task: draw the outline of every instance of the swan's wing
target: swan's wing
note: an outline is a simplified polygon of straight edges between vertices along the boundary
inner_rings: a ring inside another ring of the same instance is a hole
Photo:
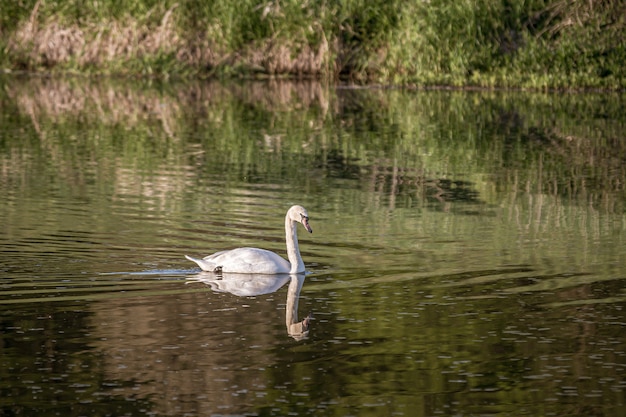
[[[290,263],[275,253],[267,250],[255,248],[239,248],[222,252],[217,254],[209,259],[224,273],[239,273],[262,274],[272,274],[289,273],[291,267]]]
[[[196,263],[202,270],[210,272],[237,273],[260,274],[276,274],[289,273],[291,268],[290,263],[275,253],[267,250],[255,248],[239,248],[231,250],[221,251],[201,259],[194,258],[186,255],[186,258]]]
[[[215,263],[214,262],[213,260],[224,254],[228,252],[230,252],[233,250],[223,250],[225,251],[220,251],[213,254],[207,256],[202,259],[205,261],[211,262]]]

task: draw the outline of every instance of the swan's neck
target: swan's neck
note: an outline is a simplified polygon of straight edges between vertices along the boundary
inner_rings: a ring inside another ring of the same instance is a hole
[[[287,252],[288,259],[291,265],[290,273],[295,273],[304,272],[305,269],[303,261],[300,254],[297,236],[297,222],[292,221],[287,215],[285,221],[286,240]]]

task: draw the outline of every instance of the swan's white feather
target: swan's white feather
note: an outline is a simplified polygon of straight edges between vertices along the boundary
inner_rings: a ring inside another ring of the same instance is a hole
[[[301,223],[308,232],[313,233],[309,225],[307,212],[302,206],[296,205],[289,209],[285,218],[285,227],[288,261],[273,252],[263,249],[247,247],[221,251],[200,259],[195,258],[185,255],[187,259],[196,263],[202,270],[212,272],[254,274],[264,274],[268,275],[277,274],[300,273],[304,272],[304,265],[298,247],[296,223]]]
[[[186,258],[196,263],[199,267],[205,271],[213,272],[234,273],[275,274],[289,273],[291,267],[290,263],[277,254],[268,250],[256,248],[246,247],[217,252],[202,259],[193,258],[186,255]]]

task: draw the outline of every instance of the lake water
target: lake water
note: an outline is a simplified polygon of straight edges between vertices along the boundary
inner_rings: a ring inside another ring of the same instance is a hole
[[[624,94],[538,94],[328,88],[315,83],[151,84],[79,80],[81,79],[0,79],[0,400],[1,416],[458,416],[551,415],[624,416],[626,412],[626,138]],[[307,207],[313,234],[300,227],[300,247],[307,269],[307,276],[234,281],[203,274],[184,255],[200,256],[240,246],[263,247],[285,255],[284,214],[293,203]],[[289,326],[312,314],[308,334],[293,335]],[[262,281],[267,290],[252,297],[237,291]]]

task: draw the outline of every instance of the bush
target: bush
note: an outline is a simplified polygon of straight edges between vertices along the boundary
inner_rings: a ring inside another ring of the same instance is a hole
[[[120,0],[109,2],[59,1],[1,0],[2,65],[9,69],[139,73],[152,76],[197,75],[324,77],[331,80],[348,79],[357,82],[395,83],[399,84],[545,88],[598,87],[617,89],[626,87],[623,68],[626,52],[623,43],[626,11],[625,0],[534,0],[522,1],[500,0],[435,0],[412,2],[393,0],[341,0],[336,2],[283,0],[264,1],[146,0]]]

